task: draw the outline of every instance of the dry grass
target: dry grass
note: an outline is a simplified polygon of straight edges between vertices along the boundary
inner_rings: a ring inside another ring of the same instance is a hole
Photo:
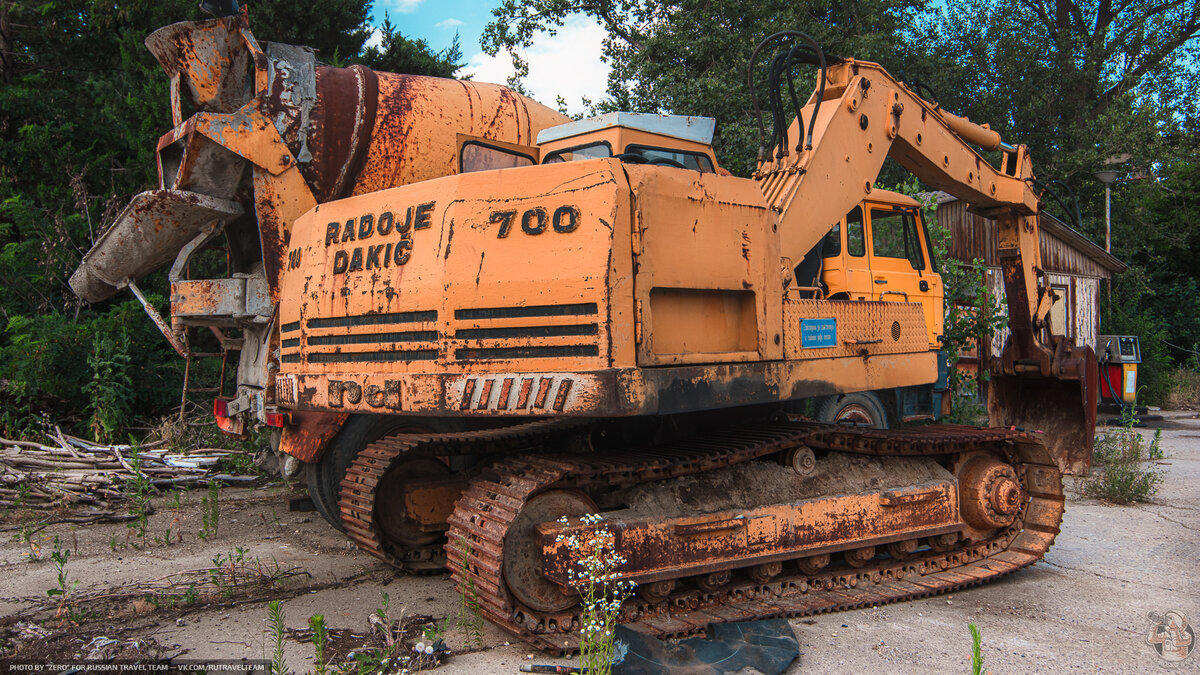
[[[1185,368],[1177,368],[1168,375],[1168,389],[1164,402],[1168,409],[1177,410],[1191,410],[1200,409],[1200,372]]]

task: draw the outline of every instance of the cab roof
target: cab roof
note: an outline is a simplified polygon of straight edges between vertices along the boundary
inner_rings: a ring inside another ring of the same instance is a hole
[[[866,197],[866,201],[873,201],[904,206],[918,207],[922,205],[915,199],[904,194],[880,188],[872,188],[870,194]]]
[[[714,118],[693,116],[622,112],[613,112],[602,115],[547,128],[539,132],[537,139],[538,144],[548,143],[612,127],[624,127],[707,145],[711,144],[716,122]]]

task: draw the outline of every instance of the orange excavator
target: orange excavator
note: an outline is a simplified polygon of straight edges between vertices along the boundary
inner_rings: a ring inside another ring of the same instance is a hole
[[[768,37],[751,58],[750,90],[768,84],[758,170],[748,179],[720,170],[711,147],[712,119],[619,112],[575,122],[499,86],[323,67],[304,48],[256,43],[244,14],[161,29],[148,42],[171,78],[176,128],[158,144],[162,186],[139,196],[84,260],[72,283],[82,298],[100,300],[174,257],[171,326],[158,321],[186,354],[185,327],[210,327],[240,356],[237,392],[214,406],[221,427],[236,433],[253,424],[275,425],[286,469],[305,472],[315,507],[371,554],[409,571],[449,569],[489,619],[547,650],[572,649],[582,621],[565,537],[591,527],[580,516],[602,514],[625,561],[616,574],[639,585],[620,619],[662,637],[695,633],[711,623],[867,606],[967,587],[1033,564],[1053,543],[1063,513],[1062,473],[1088,470],[1095,414],[1096,362],[1092,350],[1050,333],[1047,317],[1055,299],[1039,266],[1037,194],[1028,150],[922,99],[876,64],[826,54],[809,36],[791,30]],[[990,365],[989,428],[897,422],[936,416],[944,293],[917,202],[873,185],[886,156],[997,222],[1012,337]],[[191,279],[186,272],[193,252],[223,239],[233,269],[225,278]],[[816,68],[818,86],[789,121],[781,84],[795,68]],[[972,146],[999,153],[996,168]]]

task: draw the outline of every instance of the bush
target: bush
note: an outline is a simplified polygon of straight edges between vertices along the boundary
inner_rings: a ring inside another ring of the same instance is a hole
[[[107,441],[125,437],[136,416],[149,416],[177,405],[183,365],[135,299],[114,304],[100,314],[83,313],[79,318],[56,312],[33,316],[11,315],[0,334],[0,430],[7,437],[31,437],[44,431],[44,420],[49,419],[67,431]]]
[[[1133,429],[1131,420],[1127,425],[1096,436],[1093,458],[1093,475],[1084,484],[1083,491],[1088,496],[1116,504],[1127,504],[1146,501],[1158,491],[1162,480],[1161,472],[1153,468],[1144,468],[1143,463],[1146,457],[1161,457],[1158,434],[1150,445]]]

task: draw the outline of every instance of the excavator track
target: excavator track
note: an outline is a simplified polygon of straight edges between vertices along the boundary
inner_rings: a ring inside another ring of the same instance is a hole
[[[696,473],[764,457],[802,444],[815,449],[883,456],[921,456],[960,457],[984,449],[1008,458],[1027,497],[1012,523],[984,541],[962,542],[951,550],[924,549],[903,560],[885,558],[857,568],[845,567],[808,575],[794,566],[765,584],[742,578],[718,590],[682,589],[655,603],[634,595],[623,607],[621,621],[638,631],[661,637],[678,637],[701,632],[708,623],[809,615],[919,598],[972,586],[1026,567],[1040,559],[1056,537],[1064,506],[1060,471],[1043,443],[1015,430],[983,429],[946,425],[890,430],[859,429],[795,422],[754,425],[646,451],[567,456],[505,458],[493,467],[496,479],[476,480],[460,499],[450,520],[447,549],[455,582],[475,594],[482,612],[491,620],[542,649],[560,653],[576,650],[581,619],[578,607],[562,612],[539,612],[522,605],[507,589],[502,573],[508,529],[529,499],[548,490],[582,490],[621,486]]]
[[[582,421],[560,420],[542,420],[477,431],[433,434],[400,433],[382,438],[363,449],[353,461],[340,485],[339,507],[340,517],[348,535],[366,552],[396,567],[414,572],[437,572],[445,569],[445,555],[441,542],[422,546],[405,546],[399,542],[385,540],[376,520],[376,501],[381,480],[397,462],[423,457],[443,457],[467,455],[498,455],[529,452],[540,446],[582,426]]]

